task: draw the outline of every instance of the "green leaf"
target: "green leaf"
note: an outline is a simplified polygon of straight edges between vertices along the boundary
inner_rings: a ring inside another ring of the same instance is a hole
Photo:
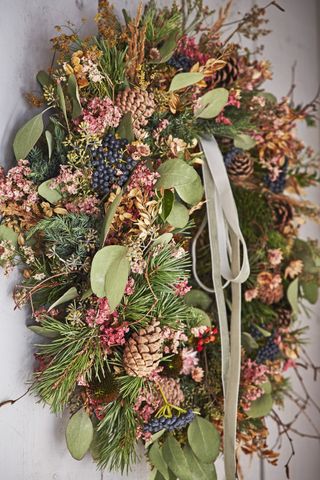
[[[28,329],[40,336],[47,338],[52,339],[59,337],[59,334],[39,325],[30,325],[32,326],[28,326]]]
[[[204,190],[200,176],[196,172],[197,176],[194,181],[189,184],[181,185],[175,187],[175,189],[181,199],[188,204],[193,205],[198,204],[201,200],[203,196]]]
[[[51,183],[53,179],[49,179],[39,185],[38,190],[39,195],[52,204],[54,204],[58,202],[62,197],[61,193],[56,189],[54,189],[50,188],[50,183]]]
[[[91,288],[87,288],[89,289],[85,290],[81,297],[81,300],[85,300],[90,297],[93,293],[92,289]]]
[[[78,117],[82,114],[82,109],[77,81],[75,75],[71,74],[68,79],[68,91],[72,101],[72,119],[74,119]]]
[[[158,64],[167,62],[172,56],[176,48],[177,44],[177,33],[174,29],[163,44],[161,48],[159,49],[160,55],[159,59],[153,60],[149,63],[155,64]]]
[[[162,201],[162,211],[161,216],[164,221],[167,218],[171,211],[174,203],[174,193],[170,190],[165,190]]]
[[[250,351],[258,348],[259,346],[253,337],[247,332],[242,332],[241,337],[241,343],[245,350],[250,352]]]
[[[46,142],[47,140],[48,152],[48,158],[51,159],[53,148],[53,137],[50,131],[48,130],[45,131]]]
[[[187,460],[188,465],[193,478],[197,480],[216,480],[216,472],[213,463],[204,463],[200,461],[194,453],[189,445],[186,445],[183,449],[184,454]]]
[[[187,293],[184,297],[184,300],[186,304],[192,306],[200,308],[203,310],[208,310],[212,302],[212,298],[204,291],[199,289],[193,289]]]
[[[114,200],[107,210],[105,216],[102,229],[101,241],[101,245],[103,245],[104,244],[106,239],[115,214],[118,207],[121,201],[123,193],[122,189],[121,191],[114,199]]]
[[[78,292],[76,288],[75,287],[71,287],[58,299],[49,307],[48,312],[57,306],[58,306],[64,303],[68,302],[72,300],[78,296]]]
[[[111,245],[103,248],[96,253],[92,262],[90,278],[92,291],[99,297],[107,297],[111,311],[115,310],[115,309],[120,302],[123,296],[128,279],[130,268],[130,263],[127,257],[128,251],[126,247],[118,245]]]
[[[269,380],[267,380],[267,381],[260,385],[260,386],[263,390],[265,394],[271,394],[272,390],[272,386]]]
[[[158,442],[155,442],[150,449],[148,455],[149,459],[153,466],[157,468],[157,469],[162,475],[165,479],[165,480],[169,480],[169,471],[168,466],[165,461],[162,455],[162,451],[161,450]]]
[[[191,309],[190,309],[192,314],[196,320],[198,326],[211,326],[211,320],[208,314],[204,311],[203,310],[196,307],[191,307]]]
[[[46,71],[40,70],[42,71],[39,71],[36,77],[37,80],[39,84],[43,87],[47,87],[52,84],[52,80],[48,73]]]
[[[277,103],[277,99],[276,96],[269,92],[258,92],[256,95],[264,98],[271,103],[275,104]]]
[[[13,146],[15,156],[17,160],[24,159],[26,158],[28,154],[35,145],[43,132],[44,125],[42,116],[43,112],[40,113],[32,118],[18,130],[14,139]]]
[[[200,461],[206,463],[210,463],[214,461],[217,457],[219,453],[220,441],[220,436],[217,430],[211,422],[197,415],[189,426],[187,431],[188,439],[190,445],[193,451]]]
[[[197,83],[202,80],[203,80],[204,76],[204,74],[203,73],[195,72],[189,72],[185,73],[179,73],[172,79],[169,90],[170,92],[182,89]]]
[[[272,408],[273,404],[273,402],[271,394],[264,393],[260,398],[259,398],[255,400],[251,403],[250,409],[246,412],[249,417],[254,418],[258,418],[263,417],[269,414]]]
[[[157,440],[162,437],[162,435],[167,431],[164,429],[162,429],[151,436],[149,440],[146,441],[145,446],[147,448],[151,445]]]
[[[287,292],[287,296],[288,302],[289,302],[294,313],[297,314],[298,312],[298,301],[299,281],[297,277],[296,279],[291,282],[288,287]]]
[[[14,230],[9,227],[8,227],[5,225],[0,225],[0,241],[7,241],[11,242],[15,247],[17,245],[18,235]]]
[[[309,303],[314,304],[317,302],[318,298],[318,286],[316,283],[306,282],[302,282],[302,288],[304,296],[304,297]]]
[[[172,209],[169,215],[166,220],[169,224],[175,228],[184,228],[187,224],[189,220],[189,212],[187,208],[179,202],[175,201],[173,205]]]
[[[160,244],[169,244],[171,241],[173,237],[173,234],[171,233],[164,233],[155,239],[152,243],[152,245],[153,247]]]
[[[271,332],[270,332],[263,328],[255,324],[252,325],[265,337],[269,337],[271,336]]]
[[[85,455],[89,449],[93,438],[93,426],[90,418],[83,408],[81,409],[71,417],[68,423],[66,431],[66,438],[67,446],[73,458],[77,460],[81,460]]]
[[[199,99],[200,108],[195,112],[195,116],[198,118],[210,119],[216,117],[223,109],[226,105],[228,101],[229,93],[227,89],[221,88],[217,88],[208,92]]]
[[[172,472],[181,480],[195,480],[192,476],[189,467],[188,463],[179,442],[173,437],[169,436],[163,446],[162,450],[162,454],[165,461]]]
[[[168,189],[175,187],[186,185],[190,185],[197,179],[198,175],[194,168],[181,159],[170,159],[165,162],[158,168],[158,173],[161,175],[156,184],[157,189],[161,188]]]
[[[66,124],[69,130],[68,116],[67,115],[66,104],[64,95],[62,87],[60,83],[58,83],[57,86],[57,96],[58,94],[59,105],[63,113],[65,118]]]
[[[119,135],[121,138],[126,139],[130,142],[134,141],[134,136],[132,120],[132,116],[130,112],[126,112],[123,116],[118,127],[117,131]]]
[[[253,138],[248,135],[244,134],[237,134],[234,139],[234,146],[243,150],[249,150],[253,148],[256,144],[256,142]]]

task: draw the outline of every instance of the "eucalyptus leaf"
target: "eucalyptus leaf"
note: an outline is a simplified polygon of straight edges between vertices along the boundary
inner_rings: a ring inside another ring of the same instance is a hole
[[[269,337],[271,336],[271,332],[270,332],[263,328],[255,324],[253,326],[265,337]]]
[[[184,300],[186,304],[192,306],[200,308],[203,310],[208,310],[212,302],[212,298],[204,291],[199,289],[192,289],[184,296]]]
[[[171,233],[166,233],[162,234],[153,241],[152,244],[153,247],[157,245],[164,244],[169,244],[171,241],[173,237],[173,234]]]
[[[149,451],[148,456],[152,465],[157,468],[157,469],[162,475],[165,479],[165,480],[169,480],[169,471],[168,466],[164,459],[158,442],[156,441],[152,446]]]
[[[318,298],[319,288],[317,284],[312,282],[302,282],[302,288],[304,296],[304,297],[309,303],[314,304],[317,302]]]
[[[127,257],[128,251],[126,247],[118,245],[111,245],[100,249],[95,255],[92,262],[90,277],[91,281],[91,286],[93,293],[100,297],[107,297],[111,311],[114,311],[120,302],[123,296],[128,279],[130,268],[130,263]]]
[[[277,99],[276,96],[269,92],[258,92],[256,95],[264,98],[271,103],[275,104],[277,103]]]
[[[118,207],[121,201],[123,193],[122,189],[121,192],[116,196],[111,204],[108,208],[106,212],[103,224],[102,230],[101,241],[101,245],[103,245],[104,244],[106,239],[115,214]]]
[[[200,108],[195,112],[195,116],[198,118],[208,119],[216,117],[223,109],[226,105],[228,101],[229,93],[227,89],[221,88],[216,88],[206,93],[206,94],[199,98],[199,102]]]
[[[172,209],[169,215],[166,220],[169,224],[175,228],[184,228],[187,224],[189,220],[189,212],[187,208],[179,202],[175,201],[173,205]]]
[[[8,241],[12,243],[15,247],[17,244],[18,239],[18,235],[12,228],[5,226],[7,225],[0,225],[0,241]]]
[[[13,146],[15,156],[17,160],[25,159],[31,150],[35,145],[43,132],[44,127],[42,115],[43,115],[43,112],[40,113],[32,118],[18,130],[14,139]]]
[[[272,409],[273,405],[273,402],[271,394],[265,393],[260,397],[252,402],[250,407],[248,411],[246,412],[249,417],[254,418],[258,418],[263,417],[269,414]]]
[[[246,134],[237,134],[234,139],[234,146],[243,150],[249,150],[253,148],[256,144],[256,142],[253,138]]]
[[[242,332],[241,337],[241,343],[242,345],[246,351],[250,351],[258,348],[259,346],[253,337],[247,332]]]
[[[28,326],[28,329],[34,333],[40,336],[51,339],[57,338],[60,335],[56,332],[54,332],[43,327],[39,325],[30,325],[32,326]]]
[[[176,91],[187,87],[195,84],[204,79],[204,75],[203,73],[195,72],[188,72],[186,73],[180,73],[176,74],[174,78],[172,80],[170,86],[169,91]]]
[[[268,380],[259,386],[263,389],[264,393],[269,394],[271,394],[272,390],[272,386],[269,380]]]
[[[170,190],[165,190],[162,200],[162,211],[161,216],[164,221],[167,218],[171,211],[174,203],[174,193]]]
[[[64,93],[62,87],[60,83],[58,83],[57,86],[57,94],[59,102],[59,105],[64,115],[65,119],[68,129],[69,130],[68,116],[67,115],[66,105]]]
[[[155,433],[146,441],[145,446],[147,448],[160,438],[162,437],[162,435],[167,431],[164,429],[161,430]]]
[[[39,185],[38,190],[39,195],[52,204],[54,204],[58,202],[62,197],[61,193],[56,189],[54,188],[55,189],[50,188],[50,185],[52,181],[52,179],[50,179],[43,182],[43,183]]]
[[[149,63],[155,64],[158,64],[167,62],[172,56],[176,48],[177,44],[177,33],[174,29],[163,44],[159,50],[160,55],[158,59],[153,60]]]
[[[193,205],[198,204],[201,200],[203,196],[204,190],[200,176],[196,173],[197,176],[194,181],[189,184],[179,185],[175,187],[175,189],[181,199],[188,204]]]
[[[195,454],[201,462],[210,463],[214,461],[217,457],[219,453],[220,443],[220,436],[217,430],[211,422],[197,415],[196,416],[190,425],[189,425],[187,433],[190,446]]]
[[[169,468],[180,480],[195,480],[190,472],[189,465],[184,454],[179,442],[172,436],[169,436],[164,444],[162,448],[162,453],[163,457]]]
[[[294,313],[297,314],[298,312],[298,298],[299,286],[299,282],[298,278],[295,278],[289,285],[287,289],[287,298],[290,305]]]
[[[74,119],[78,117],[82,114],[82,109],[79,92],[78,86],[76,78],[74,74],[71,74],[68,79],[68,90],[70,97],[72,101],[72,119]]]
[[[37,80],[39,84],[43,87],[47,87],[51,85],[52,84],[52,80],[49,74],[45,71],[41,70],[42,71],[39,71],[36,77]]]
[[[124,139],[126,139],[130,142],[134,141],[134,136],[132,120],[132,116],[130,112],[126,112],[123,116],[118,127],[117,131],[120,137]]]
[[[75,287],[71,287],[58,299],[49,307],[48,312],[54,308],[64,303],[66,303],[72,300],[78,296],[78,292],[76,288]]]
[[[169,159],[161,165],[158,169],[158,173],[160,174],[160,178],[157,180],[156,187],[157,189],[161,188],[168,189],[175,187],[186,185],[190,185],[197,179],[198,175],[194,168],[181,159]]]
[[[46,142],[47,140],[48,152],[48,158],[51,159],[53,148],[53,137],[50,131],[48,130],[45,131]]]
[[[204,463],[200,461],[193,451],[189,445],[186,445],[183,449],[184,454],[187,460],[188,465],[193,478],[197,480],[216,480],[216,472],[213,463]]]
[[[85,411],[84,409],[80,409],[71,417],[68,423],[66,430],[66,438],[67,446],[73,458],[77,460],[81,460],[85,455],[89,449],[93,438],[93,431],[94,431],[91,419]]]
[[[90,297],[93,293],[92,289],[91,288],[87,288],[89,289],[85,290],[81,297],[81,300],[85,300]]]
[[[206,312],[199,308],[195,307],[191,307],[191,312],[194,318],[196,319],[198,327],[199,326],[211,326],[211,320],[209,316]]]

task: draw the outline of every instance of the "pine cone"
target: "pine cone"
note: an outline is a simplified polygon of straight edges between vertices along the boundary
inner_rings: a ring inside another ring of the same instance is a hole
[[[273,210],[275,225],[281,233],[285,233],[285,231],[289,225],[293,218],[293,210],[290,204],[284,200],[275,200],[277,201],[272,201],[271,205]]]
[[[130,112],[132,116],[133,130],[136,137],[140,139],[144,138],[145,134],[144,128],[147,124],[155,109],[155,104],[153,96],[154,95],[142,90],[126,88],[125,90],[119,92],[116,99],[116,104],[120,109],[124,113]]]
[[[280,327],[286,328],[287,327],[290,325],[291,321],[292,312],[290,310],[284,309],[282,309],[278,311],[278,318],[277,325]]]
[[[230,57],[224,67],[216,72],[215,72],[214,76],[213,81],[215,88],[220,87],[226,88],[235,82],[237,79],[239,71],[238,64],[236,57]]]
[[[145,377],[149,375],[157,368],[162,357],[162,348],[164,340],[159,326],[159,322],[155,321],[145,328],[140,329],[138,333],[133,333],[125,347],[123,358],[123,362],[125,370],[129,376]]]
[[[253,161],[252,157],[241,149],[234,147],[224,156],[224,159],[229,177],[233,182],[241,182],[251,176],[253,172]]]
[[[165,397],[169,403],[178,406],[184,402],[184,395],[182,391],[179,382],[173,378],[163,377],[158,382],[162,390]]]

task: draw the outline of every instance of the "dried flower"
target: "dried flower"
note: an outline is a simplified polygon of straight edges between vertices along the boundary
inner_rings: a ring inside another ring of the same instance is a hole
[[[294,260],[290,261],[289,265],[286,267],[284,277],[292,279],[299,275],[303,270],[303,264],[302,260],[298,259],[296,260]]]

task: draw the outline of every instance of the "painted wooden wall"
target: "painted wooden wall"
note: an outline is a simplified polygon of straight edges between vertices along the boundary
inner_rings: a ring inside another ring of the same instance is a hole
[[[0,77],[0,141],[1,163],[7,167],[12,163],[11,143],[16,128],[29,117],[30,112],[23,98],[23,93],[36,89],[35,73],[51,63],[52,55],[48,41],[54,34],[53,26],[71,20],[77,25],[82,17],[90,19],[83,29],[83,33],[94,32],[93,19],[97,3],[93,0],[1,0],[0,31],[1,72]],[[66,417],[56,418],[47,409],[36,403],[32,397],[27,396],[16,404],[0,408],[0,479],[5,480],[115,480],[123,478],[114,474],[97,472],[89,458],[81,462],[74,461],[66,450],[64,436]],[[319,26],[319,9],[317,0],[282,0],[282,4],[287,10],[286,15],[274,10],[270,13],[274,34],[266,39],[266,55],[274,64],[274,79],[269,86],[270,90],[280,96],[289,90],[291,65],[297,59],[296,98],[304,102],[312,97],[319,82],[319,38],[316,33]],[[0,401],[21,395],[32,371],[32,345],[36,340],[35,336],[25,328],[26,311],[15,311],[11,296],[12,289],[19,278],[13,274],[9,280],[0,276]],[[292,480],[314,480],[320,467],[319,444],[308,440],[296,439],[296,457],[292,465]],[[311,355],[319,360],[320,327],[315,308],[312,330],[312,344],[308,347]],[[244,479],[257,480],[259,476],[259,462],[244,460]],[[266,480],[285,479],[282,461],[278,468],[266,468]],[[147,466],[142,461],[130,475],[130,480],[147,480]],[[319,130],[311,132],[301,129],[304,139],[315,147],[320,147]],[[236,10],[242,12],[251,5],[251,0],[235,0]],[[114,0],[118,11],[125,6],[131,9],[139,2]],[[316,235],[320,231],[310,226],[305,226],[304,235]],[[316,387],[307,375],[310,387],[316,394]],[[216,4],[210,0],[210,6]],[[285,455],[290,451],[286,448]]]

